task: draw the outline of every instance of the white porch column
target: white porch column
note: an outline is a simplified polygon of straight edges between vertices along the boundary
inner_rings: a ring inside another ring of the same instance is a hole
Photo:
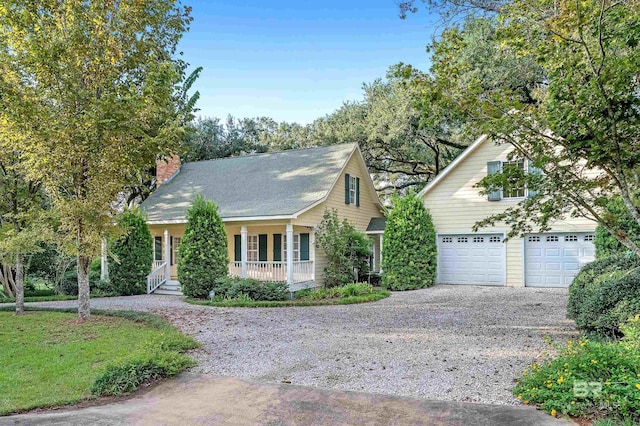
[[[247,226],[241,226],[241,277],[246,279],[247,275]]]
[[[171,255],[170,251],[171,251],[169,232],[168,229],[164,229],[163,237],[164,241],[164,250],[165,270],[165,279],[169,282],[171,275],[170,263]]]
[[[381,273],[383,272],[382,265],[382,260],[383,238],[383,234],[379,234],[380,236],[379,242],[380,244],[379,251],[380,249],[379,259],[380,265],[379,272]]]
[[[290,223],[286,225],[286,263],[287,279],[287,283],[290,287],[294,282],[293,271],[294,254],[293,247],[293,225]]]
[[[104,280],[108,279],[108,271],[107,250],[107,243],[106,239],[103,239],[101,245],[101,269],[100,280]]]

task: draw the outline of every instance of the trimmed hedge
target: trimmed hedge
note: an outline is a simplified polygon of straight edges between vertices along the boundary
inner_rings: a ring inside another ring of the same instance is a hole
[[[216,298],[225,299],[234,299],[243,295],[248,297],[254,301],[281,301],[289,299],[288,285],[284,282],[266,282],[252,279],[233,277],[222,277],[215,280],[214,287]]]
[[[146,278],[151,271],[153,259],[152,237],[146,222],[140,211],[136,209],[123,212],[118,219],[118,225],[127,232],[110,244],[110,250],[113,256],[109,256],[109,279],[112,289],[116,294],[126,296],[146,293]]]
[[[576,321],[578,328],[587,333],[601,337],[619,337],[620,333],[619,325],[632,316],[640,312],[640,258],[634,255],[616,255],[595,261],[585,266],[574,279],[569,289],[568,316]]]
[[[386,223],[382,256],[382,286],[392,290],[411,290],[429,287],[435,285],[437,259],[436,236],[430,213],[426,210],[422,201],[414,192],[400,199],[395,198],[395,206],[388,216]]]
[[[216,280],[227,276],[229,259],[228,257],[227,236],[216,205],[199,194],[187,212],[187,224],[178,251],[179,257],[177,267],[178,277],[185,295],[189,297],[200,298],[207,298]]]

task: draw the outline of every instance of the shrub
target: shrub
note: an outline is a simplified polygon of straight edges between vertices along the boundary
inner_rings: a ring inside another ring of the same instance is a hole
[[[372,286],[367,283],[351,283],[343,286],[328,288],[323,288],[311,289],[299,291],[296,295],[296,299],[307,300],[316,300],[353,297],[364,296],[372,294],[374,291]]]
[[[132,361],[119,366],[111,366],[99,377],[95,381],[91,389],[92,394],[103,396],[118,396],[133,392],[138,389],[141,384],[160,379],[166,377],[170,377],[189,367],[193,366],[194,362],[188,356],[175,352],[168,352],[146,361]]]
[[[619,324],[640,311],[640,258],[634,255],[617,255],[595,261],[585,266],[574,279],[569,289],[568,316],[576,321],[576,325],[583,331],[599,337],[615,337],[620,336]]]
[[[638,361],[640,350],[637,346],[626,345],[622,342],[605,343],[582,340],[575,344],[570,341],[566,349],[562,350],[557,358],[544,361],[540,364],[533,364],[530,369],[524,371],[514,390],[514,394],[525,403],[534,403],[553,415],[560,413],[576,416],[605,416],[640,421],[640,365]],[[584,392],[602,385],[601,392]]]
[[[110,251],[113,255],[109,257],[109,279],[114,292],[119,295],[145,294],[146,290],[146,277],[150,273],[153,260],[152,238],[145,220],[139,210],[127,210],[118,216],[118,225],[124,230],[124,234],[110,243]]]
[[[640,226],[631,215],[620,197],[616,197],[606,203],[603,219],[616,233],[627,237],[636,244],[640,244]],[[596,258],[599,259],[612,255],[625,253],[629,250],[624,246],[601,225],[599,225],[596,230],[594,242],[596,251]]]
[[[359,275],[367,274],[369,270],[369,259],[371,255],[369,238],[365,234],[358,232],[352,224],[346,219],[340,220],[335,210],[326,210],[322,221],[318,226],[316,232],[316,246],[323,250],[327,259],[327,265],[324,269],[326,287],[333,287],[355,282]]]
[[[424,206],[423,201],[414,193],[412,192],[400,199],[396,196],[394,200],[395,206],[388,216],[386,223],[382,253],[382,286],[394,290],[409,290],[429,287],[435,284],[437,255],[436,242],[436,235],[431,216]]]
[[[255,301],[278,301],[287,300],[289,297],[288,285],[284,282],[266,282],[252,279],[233,277],[223,277],[215,280],[213,288],[216,296],[225,299],[235,299],[244,295]]]
[[[227,249],[227,238],[223,223],[219,215],[217,205],[198,194],[187,214],[187,224],[178,251],[179,258],[177,268],[179,281],[186,296],[197,298],[206,298],[213,287],[216,280],[227,276],[229,259]]]

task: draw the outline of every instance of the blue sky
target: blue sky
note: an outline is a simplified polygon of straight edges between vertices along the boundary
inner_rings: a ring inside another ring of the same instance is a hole
[[[202,66],[203,72],[195,87],[200,93],[200,116],[225,117],[229,114],[238,117],[268,116],[280,121],[309,122],[338,108],[343,101],[361,99],[361,84],[384,76],[389,66],[401,61],[423,68],[429,67],[425,47],[434,31],[429,15],[421,14],[400,21],[395,0],[353,0],[313,2],[285,0],[265,1],[250,0],[234,2],[228,1],[186,0],[182,2],[193,7],[191,31],[183,37],[180,47],[191,67]]]

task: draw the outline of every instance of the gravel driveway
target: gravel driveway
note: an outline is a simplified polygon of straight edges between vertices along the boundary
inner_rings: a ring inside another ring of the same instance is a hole
[[[567,289],[543,289],[463,286],[437,286],[430,289],[398,293],[379,302],[356,305],[280,308],[215,308],[190,305],[173,296],[144,296],[92,299],[92,307],[99,308],[144,310],[160,314],[203,344],[195,355],[199,362],[195,372],[244,378],[267,382],[282,382],[347,390],[422,397],[430,399],[506,404],[518,404],[511,394],[514,379],[522,369],[549,347],[543,343],[545,335],[560,341],[576,335],[573,322],[565,318]],[[42,306],[74,306],[68,302],[42,302]]]

